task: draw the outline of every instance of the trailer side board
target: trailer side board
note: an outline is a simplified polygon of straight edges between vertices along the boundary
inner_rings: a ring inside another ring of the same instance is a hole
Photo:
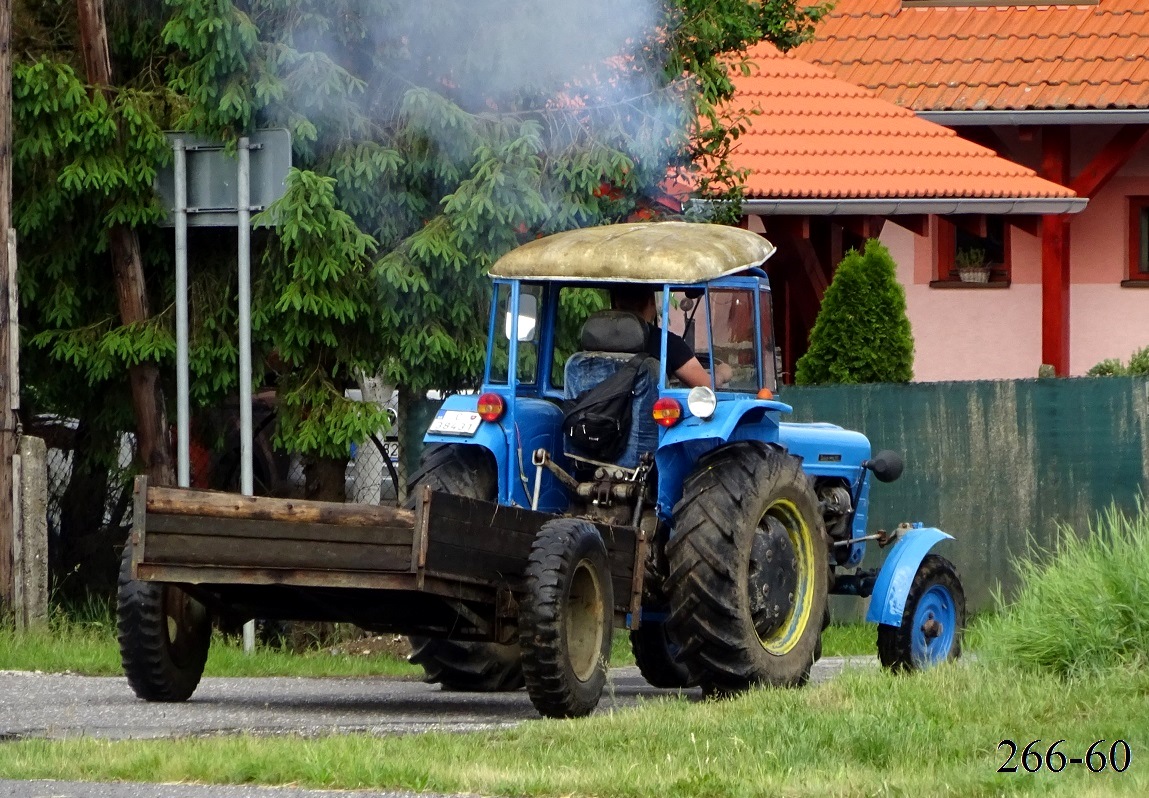
[[[471,599],[508,589],[518,593],[535,535],[553,515],[427,490],[415,511],[390,507],[243,496],[221,492],[148,486],[145,477],[137,477],[132,559],[134,578],[190,584],[257,584],[422,590],[440,595]],[[594,522],[608,549],[616,611],[635,613],[641,582],[635,578],[635,565],[646,551],[633,528]]]
[[[451,494],[433,493],[428,500],[432,509],[428,511],[426,573],[468,581],[489,582],[494,575],[517,586],[527,562],[537,533],[543,524],[556,516],[524,508],[503,506]],[[636,543],[636,529],[591,521],[598,529],[606,545],[616,609],[622,612],[631,612]]]

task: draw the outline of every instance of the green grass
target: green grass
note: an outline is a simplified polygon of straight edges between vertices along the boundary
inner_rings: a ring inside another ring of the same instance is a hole
[[[1004,794],[1079,795],[1142,795],[1149,791],[1149,772],[1138,760],[1149,748],[1149,671],[1119,668],[1087,679],[1065,679],[1049,674],[1027,674],[979,663],[968,663],[901,678],[868,667],[849,670],[831,682],[801,690],[759,690],[727,702],[656,699],[638,709],[618,711],[576,721],[532,721],[510,731],[466,735],[440,734],[375,737],[360,735],[313,738],[248,736],[129,742],[28,740],[0,744],[0,771],[8,778],[294,785],[333,789],[403,789],[527,796],[726,796],[941,795],[984,796]],[[997,773],[1007,756],[997,747],[1004,737],[1018,742],[1066,740],[1059,749],[1080,757],[1095,740],[1125,739],[1133,752],[1133,764],[1125,774],[1093,774],[1078,765],[1059,773]]]
[[[1142,509],[1131,516],[1110,507],[1085,534],[1062,528],[1057,545],[1050,551],[1033,551],[1028,559],[1017,563],[1022,585],[1015,600],[987,624],[985,657],[1017,666],[1025,670],[1084,675],[1112,667],[1149,665],[1149,514]]]
[[[110,614],[88,613],[66,615],[56,612],[47,628],[17,631],[10,625],[0,625],[0,670],[20,670],[79,674],[97,676],[121,676],[122,672],[114,622]],[[307,650],[299,654],[260,645],[252,655],[244,654],[240,639],[225,636],[217,632],[213,638],[205,671],[206,676],[231,677],[279,676],[320,677],[388,676],[414,678],[422,674],[421,668],[390,654],[369,655],[341,653],[340,648]]]

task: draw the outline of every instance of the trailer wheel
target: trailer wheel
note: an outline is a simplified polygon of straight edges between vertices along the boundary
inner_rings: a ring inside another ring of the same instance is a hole
[[[467,641],[409,636],[412,652],[408,659],[424,668],[424,682],[441,684],[444,689],[467,692],[496,692],[517,690],[523,687],[520,649],[518,643],[504,644],[482,641]],[[418,471],[414,475],[405,506],[411,510],[423,487],[428,485],[434,490],[475,499],[494,500],[497,488],[497,474],[494,464],[486,450],[473,446],[441,445],[428,448],[423,454]]]
[[[118,639],[123,670],[136,696],[147,701],[178,702],[187,700],[195,690],[203,673],[211,640],[212,626],[210,614],[202,604],[174,585],[138,581],[131,578],[131,548],[125,547],[118,581],[117,610]]]
[[[606,547],[597,528],[585,519],[559,518],[544,523],[534,541],[525,572],[525,593],[518,612],[523,668],[528,694],[537,710],[545,716],[558,718],[579,717],[589,714],[597,705],[606,682],[613,627],[613,591]]]
[[[684,484],[683,496],[674,509],[674,530],[667,549],[671,569],[667,587],[671,600],[670,631],[683,647],[685,657],[702,669],[702,684],[709,694],[728,694],[756,685],[799,686],[808,681],[811,665],[820,652],[820,639],[828,598],[828,547],[823,523],[812,488],[797,459],[758,442],[745,441],[724,446],[705,455]]]
[[[900,626],[879,625],[877,641],[879,658],[884,666],[896,672],[927,669],[960,656],[965,614],[965,599],[959,575],[953,564],[942,556],[930,554],[924,558],[916,573],[908,594]]]
[[[679,657],[682,649],[670,636],[665,623],[660,621],[643,621],[639,628],[630,632],[630,641],[636,664],[645,680],[651,685],[658,688],[669,689],[687,688],[697,686],[700,680]]]

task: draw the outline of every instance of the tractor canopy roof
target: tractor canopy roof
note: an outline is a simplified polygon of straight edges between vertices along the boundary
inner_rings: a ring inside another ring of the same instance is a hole
[[[666,221],[608,225],[560,232],[522,245],[504,255],[490,269],[490,276],[517,279],[541,279],[567,281],[611,281],[665,283],[695,283],[710,280],[761,265],[774,253],[775,247],[762,236],[744,229],[715,224]]]

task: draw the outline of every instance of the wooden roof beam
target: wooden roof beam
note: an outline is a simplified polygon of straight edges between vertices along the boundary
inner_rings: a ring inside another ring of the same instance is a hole
[[[1068,186],[1081,197],[1093,197],[1149,139],[1149,125],[1123,125],[1117,133]]]
[[[902,227],[918,236],[929,236],[929,224],[930,216],[927,214],[907,214],[887,217],[888,221]]]
[[[972,235],[981,238],[986,238],[988,234],[988,226],[985,214],[952,214],[944,217],[956,227]]]

